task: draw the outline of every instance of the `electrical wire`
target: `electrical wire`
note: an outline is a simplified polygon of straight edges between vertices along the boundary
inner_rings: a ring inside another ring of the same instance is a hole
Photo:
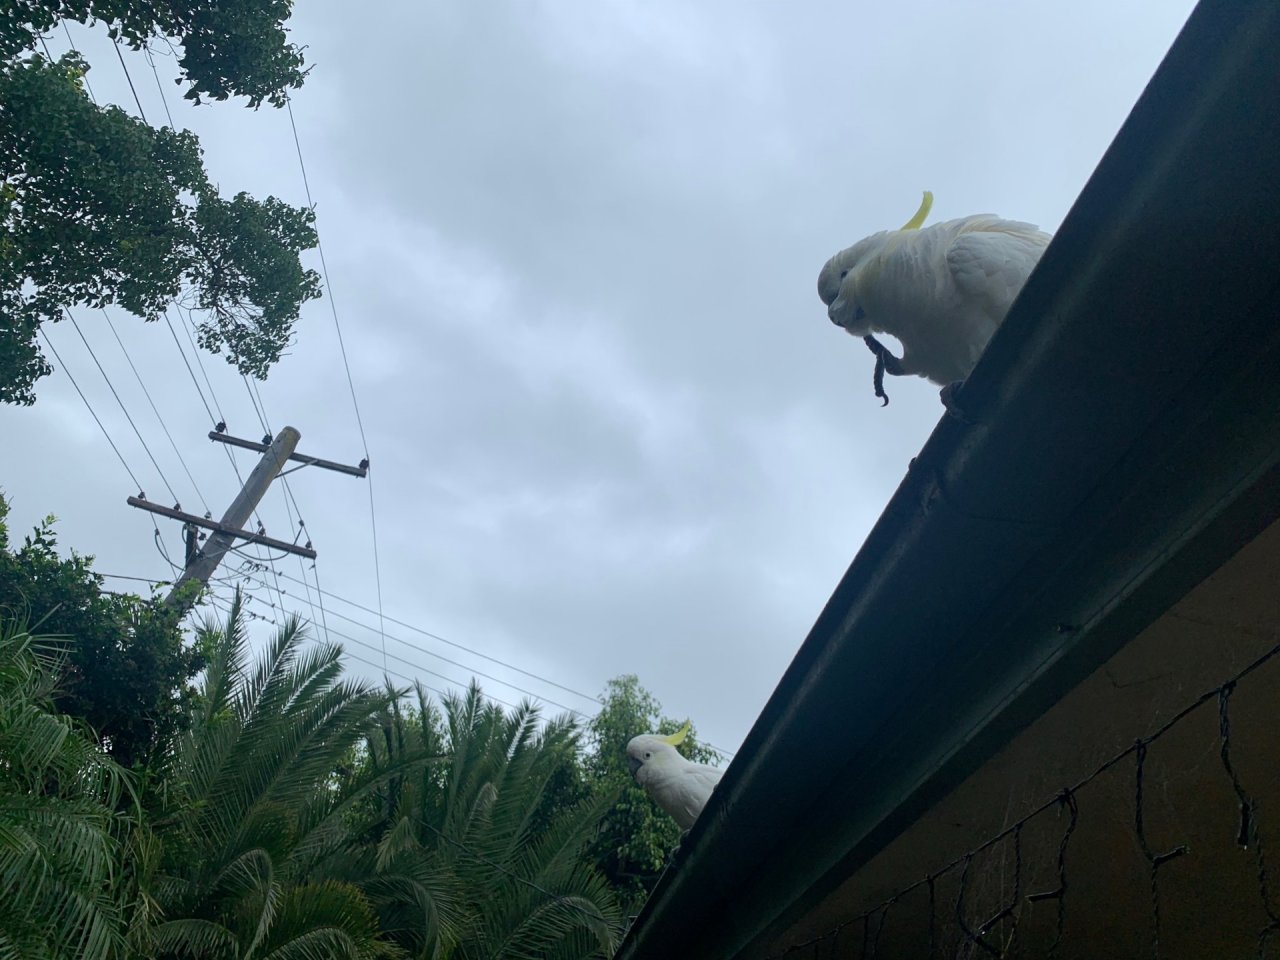
[[[189,344],[210,394],[214,407],[218,412],[218,422],[225,423],[226,419],[206,369],[200,352],[197,346],[192,329],[194,323],[191,319],[191,313],[190,309],[185,310],[186,316],[183,315],[184,308],[177,306],[177,311]]]
[[[106,573],[95,571],[94,574],[99,577],[143,582],[155,585],[165,585],[173,582],[168,580],[134,576]]]
[[[241,374],[256,415],[265,434],[264,443],[274,434],[256,378]],[[291,490],[287,476],[280,476],[281,490],[295,543],[300,539],[304,525],[295,522],[293,509],[290,505]],[[316,622],[315,604],[312,600],[310,586],[306,582],[306,571],[302,556],[297,556],[306,589],[308,605],[311,611],[311,622]],[[276,582],[276,589],[283,605],[283,592],[279,585],[279,576],[272,561],[273,578]],[[301,520],[301,512],[299,508],[297,519]],[[292,505],[296,507],[296,497]]]
[[[425,683],[414,677],[399,672],[393,669],[383,670],[384,675],[395,677],[412,685],[420,685],[443,699],[449,695],[446,691]],[[341,656],[380,670],[379,664],[343,648]],[[208,602],[214,607],[224,613],[229,613],[231,609],[229,602],[216,596],[210,596]],[[253,618],[269,622],[278,628],[280,624],[276,619],[245,610],[245,613]],[[487,701],[493,699],[487,695],[483,695]]]
[[[601,703],[600,698],[582,692],[546,677],[521,668],[509,662],[448,639],[440,635],[388,615],[386,621],[414,632],[525,676],[597,704]],[[336,594],[330,591],[323,591],[324,595],[370,614],[377,614],[376,610]],[[287,574],[281,574],[285,580],[298,581]]]
[[[100,372],[121,409],[126,419],[152,463],[173,500],[178,503],[179,499],[127,409],[105,370],[71,312],[64,308],[64,312],[79,336]]]
[[[584,720],[591,720],[592,716],[565,704],[500,678],[476,669],[472,666],[415,645],[392,634],[387,634],[388,638],[402,644],[417,653],[427,655],[470,672],[474,675],[494,682],[525,695],[568,712]],[[457,681],[389,652],[387,656],[457,684]],[[371,625],[333,610],[333,616],[359,627],[372,631],[377,629]],[[268,589],[272,588],[266,581],[248,574],[241,574],[248,579]],[[332,630],[334,634],[365,646],[369,645],[347,634]]]
[[[120,45],[118,39],[112,38],[114,48],[138,109],[140,117],[144,123],[148,123],[136,89],[131,76],[120,49]]]
[[[72,51],[79,53],[73,40],[65,18],[61,22],[70,47]],[[98,103],[94,94],[86,74],[82,79],[85,85],[86,90],[92,102]]]
[[[206,511],[209,511],[209,505],[173,438],[170,431],[139,372],[105,308],[101,308],[103,315],[126,360],[155,415],[178,460],[196,492]]]
[[[329,276],[324,250],[317,231],[317,250],[320,260],[322,279],[330,306],[363,449],[366,464],[370,464],[369,448],[352,376]],[[373,545],[375,583],[380,629],[385,641],[385,629],[374,491],[371,465],[366,472],[366,480],[369,496],[370,521]],[[308,206],[314,215],[315,205],[310,189],[299,136],[290,98],[286,96],[286,105]]]
[[[40,334],[45,343],[81,398],[91,415],[137,489],[141,497],[143,489],[136,477],[75,379],[42,328]]]
[[[178,338],[169,316],[167,307],[163,316],[183,360],[185,366],[197,391],[201,401],[209,417],[211,424],[216,426],[219,422],[225,422],[221,416],[215,416],[196,377],[182,345]]]
[[[150,66],[162,99],[163,107],[171,129],[176,129],[163,86],[160,80],[154,58],[149,48],[144,46],[144,50],[146,58]]]
[[[594,716],[551,698],[479,670],[473,666],[444,656],[394,634],[388,634],[387,638],[400,643],[416,653],[427,655],[468,671],[474,675],[489,680],[567,712],[585,721],[591,721]],[[600,705],[600,700],[574,690],[548,678],[525,671],[508,663],[485,655],[389,616],[390,622],[488,659],[540,682],[557,687]],[[334,617],[372,632],[376,629],[369,624],[334,610],[329,610]],[[271,590],[270,584],[250,572],[241,571],[237,576]],[[733,759],[735,753],[702,739],[703,744],[726,758]],[[374,610],[331,593],[325,592],[330,597],[372,614]],[[389,652],[388,657],[438,676],[444,676]],[[333,634],[368,647],[369,645],[336,630],[330,630]],[[282,573],[282,578],[297,583],[301,581]],[[224,582],[230,583],[234,577],[228,576]]]

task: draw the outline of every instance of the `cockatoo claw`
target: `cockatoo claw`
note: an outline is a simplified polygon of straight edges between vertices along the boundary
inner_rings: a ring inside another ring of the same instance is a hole
[[[873,386],[876,397],[883,398],[882,407],[888,405],[889,399],[883,387],[883,380],[885,368],[885,364],[883,354],[877,354],[873,375]]]
[[[883,399],[882,407],[888,405],[889,399],[883,387],[883,379],[886,372],[896,376],[903,375],[904,371],[901,366],[901,361],[872,335],[865,335],[863,340],[876,357],[876,363],[873,375],[873,385],[876,397]]]
[[[668,861],[673,860],[684,843],[688,836],[690,831],[687,829],[682,831],[679,837],[668,853]]]
[[[965,424],[971,424],[975,422],[967,416],[959,403],[958,393],[965,382],[964,380],[958,380],[943,386],[940,392],[940,399],[949,414]]]

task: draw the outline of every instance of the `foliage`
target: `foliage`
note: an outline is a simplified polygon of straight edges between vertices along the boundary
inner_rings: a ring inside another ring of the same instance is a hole
[[[37,625],[42,633],[63,638],[55,703],[61,712],[84,721],[107,743],[111,756],[126,767],[135,764],[182,726],[193,690],[188,683],[204,663],[196,650],[184,643],[176,617],[157,600],[102,592],[102,579],[92,571],[92,558],[74,554],[64,559],[57,554],[52,517],[45,519],[16,551],[10,545],[6,526],[7,504],[0,496],[0,616],[5,613]]]
[[[155,37],[171,38],[182,44],[183,51],[178,63],[188,90],[183,96],[199,104],[202,96],[217,100],[243,95],[254,108],[265,101],[279,107],[285,102],[287,89],[301,87],[305,74],[301,50],[286,41],[286,22],[291,14],[292,0],[161,0],[145,3],[128,0],[8,0],[0,17],[0,59],[10,59],[35,48],[40,35],[65,19],[85,23],[96,20],[108,23],[111,36],[139,50]]]
[[[238,594],[224,625],[206,624],[203,640],[211,658],[189,728],[153,772],[145,800],[160,853],[148,886],[158,921],[147,933],[145,946],[155,957],[296,957],[372,958],[393,955],[379,935],[377,918],[365,894],[354,883],[312,875],[315,864],[348,845],[347,805],[365,786],[357,781],[338,791],[334,773],[355,743],[372,734],[378,718],[397,695],[341,679],[340,648],[322,643],[303,650],[304,636],[296,619],[288,621],[272,639],[255,669],[249,667],[241,601]]]
[[[187,289],[208,317],[197,324],[202,347],[225,354],[243,373],[262,378],[287,347],[302,304],[320,294],[318,274],[301,266],[300,253],[317,245],[313,213],[271,198],[259,202],[243,192],[226,201],[207,177],[198,140],[188,131],[153,128],[114,106],[102,107],[90,102],[82,79],[89,66],[74,52],[54,63],[35,55],[0,65],[0,402],[33,403],[33,382],[50,371],[35,338],[41,323],[59,319],[70,306],[104,307],[113,304],[151,321]]]
[[[624,675],[607,682],[602,708],[588,725],[594,749],[585,760],[585,775],[598,791],[617,794],[617,800],[605,816],[592,852],[609,882],[633,909],[638,906],[652,889],[681,833],[679,826],[653,802],[632,777],[626,765],[625,746],[632,737],[646,733],[674,733],[684,722],[660,716],[660,705],[634,675]],[[713,749],[698,743],[692,731],[679,749],[684,756],[698,762],[715,762],[719,757]]]
[[[586,849],[612,797],[600,795],[565,802],[564,771],[577,765],[576,724],[564,718],[540,726],[537,711],[527,703],[509,713],[484,699],[474,684],[463,696],[444,696],[442,713],[418,688],[416,711],[391,710],[377,736],[368,741],[364,762],[372,773],[403,767],[404,757],[439,757],[437,762],[417,766],[412,775],[383,778],[362,837],[360,853],[344,862],[347,870],[375,877],[365,885],[378,904],[384,927],[411,956],[463,958],[545,958],[564,960],[612,954],[619,932],[619,913],[607,884],[591,865]]]
[[[47,522],[13,552],[0,521],[0,583],[25,604],[0,611],[0,957],[199,958],[291,957],[587,960],[612,954],[622,933],[620,902],[633,909],[652,885],[680,831],[632,782],[623,762],[624,743],[636,733],[677,728],[633,676],[610,682],[604,708],[590,726],[595,751],[583,756],[580,729],[569,717],[544,721],[529,703],[507,712],[483,698],[478,686],[433,703],[420,688],[406,706],[399,691],[343,680],[338,646],[307,643],[296,619],[285,623],[253,666],[239,596],[225,622],[205,624],[195,644],[209,659],[199,690],[165,700],[171,721],[149,727],[145,736],[104,720],[117,751],[132,743],[141,801],[133,801],[132,780],[77,719],[57,712],[57,703],[121,711],[130,666],[162,688],[160,661],[111,656],[139,643],[138,623],[118,616],[122,609],[163,614],[141,599],[104,596],[86,558],[60,559]],[[68,640],[47,642],[43,653],[7,613],[51,607]],[[73,670],[70,659],[97,644],[104,659]],[[157,637],[181,645],[173,621],[156,619]],[[181,686],[197,661],[177,656]],[[696,759],[714,755],[689,740]],[[54,693],[61,680],[77,691]]]
[[[127,820],[118,810],[127,785],[127,775],[105,755],[91,735],[54,710],[50,695],[55,671],[47,650],[40,650],[34,638],[11,619],[0,617],[0,957],[107,959],[123,950],[126,910],[119,866]]]

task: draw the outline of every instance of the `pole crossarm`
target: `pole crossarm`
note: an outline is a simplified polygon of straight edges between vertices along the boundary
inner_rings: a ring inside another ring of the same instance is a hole
[[[368,461],[364,460],[356,467],[324,459],[291,452],[288,459],[301,462],[304,466],[311,465],[361,478],[367,477]],[[264,453],[270,445],[240,438],[215,430],[208,433],[208,438],[228,445]]]
[[[253,532],[228,526],[213,520],[191,514],[137,497],[131,496],[126,499],[129,505],[204,528],[237,539],[241,539],[302,556],[314,560],[318,556],[315,550]]]

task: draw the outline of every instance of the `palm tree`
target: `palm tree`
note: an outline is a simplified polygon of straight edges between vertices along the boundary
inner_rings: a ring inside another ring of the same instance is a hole
[[[15,621],[0,621],[0,960],[72,957],[99,960],[122,955],[125,948],[124,892],[129,886],[122,872],[122,855],[129,833],[129,813],[119,812],[129,787],[127,774],[111,761],[92,734],[52,708],[53,681],[57,674],[56,648],[43,646]]]
[[[443,697],[443,715],[418,687],[416,711],[391,707],[378,734],[367,741],[364,761],[371,773],[404,766],[403,757],[438,756],[438,762],[414,766],[409,774],[382,778],[365,803],[366,824],[359,844],[343,861],[344,874],[374,877],[362,884],[377,905],[385,932],[414,957],[435,960],[562,960],[611,955],[621,927],[613,895],[584,852],[611,797],[586,796],[587,790],[555,790],[568,770],[576,778],[577,728],[568,718],[540,724],[537,709],[526,703],[508,714],[485,699],[474,683],[464,695]]]
[[[278,960],[297,958],[368,958],[400,954],[379,936],[378,919],[368,899],[355,883],[313,877],[313,866],[349,843],[346,809],[362,795],[358,782],[340,793],[335,772],[356,743],[369,736],[398,694],[342,680],[341,648],[323,643],[305,648],[299,621],[290,618],[270,642],[255,669],[249,670],[243,612],[238,595],[224,624],[205,626],[201,640],[210,661],[190,727],[163,760],[148,795],[157,847],[150,879],[151,909],[156,918],[140,948],[154,956]]]

